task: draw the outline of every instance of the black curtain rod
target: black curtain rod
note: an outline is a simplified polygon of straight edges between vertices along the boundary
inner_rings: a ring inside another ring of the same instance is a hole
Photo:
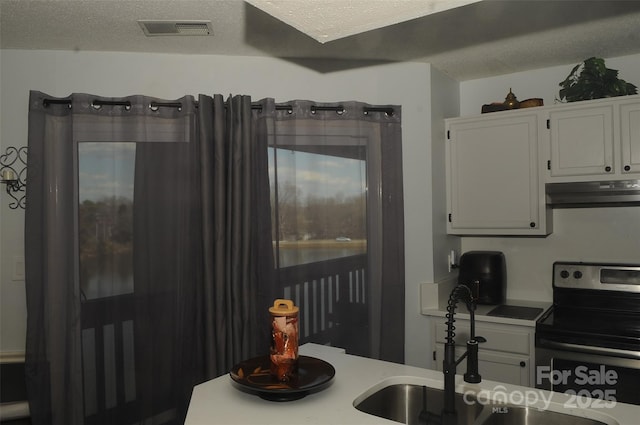
[[[124,106],[130,109],[131,105],[131,101],[105,101],[96,99],[92,101],[92,106],[96,107],[107,106]],[[160,107],[165,107],[182,108],[182,103],[178,102],[152,102],[149,104],[149,108],[156,109]],[[70,99],[46,99],[46,97],[43,101],[43,105],[47,107],[54,104],[65,104],[71,106],[72,102]],[[195,102],[196,106],[197,108],[197,102]]]
[[[390,116],[394,115],[395,110],[391,107],[366,107],[362,109],[365,114],[371,112],[383,112],[388,115]]]
[[[310,108],[313,114],[317,111],[333,111],[338,113],[342,113],[345,109],[342,105],[332,106],[318,106],[312,105]],[[363,107],[363,113],[367,114],[371,112],[383,112],[391,117],[394,113],[394,109],[391,107]],[[293,106],[285,104],[280,104],[275,106],[275,110],[287,110],[291,112],[293,111]],[[252,104],[252,109],[262,110],[262,106],[259,104]]]
[[[95,99],[92,103],[93,107],[110,106],[123,106],[127,108],[131,108],[131,102],[127,101],[106,101]],[[311,108],[312,113],[319,111],[333,111],[340,113],[344,112],[344,108],[342,105],[332,106],[318,106],[312,105]],[[170,107],[180,109],[182,108],[182,103],[178,102],[151,102],[149,106],[152,109],[157,109],[161,107]],[[371,112],[383,112],[390,116],[394,114],[394,109],[390,107],[363,107],[363,113],[367,114]],[[72,101],[69,99],[45,99],[43,101],[43,105],[46,107],[53,104],[64,104],[71,106]],[[275,110],[287,110],[291,112],[293,111],[293,105],[280,104],[275,106]],[[255,110],[262,110],[262,105],[257,103],[252,103],[251,108]],[[198,102],[195,100],[195,107],[198,107]]]

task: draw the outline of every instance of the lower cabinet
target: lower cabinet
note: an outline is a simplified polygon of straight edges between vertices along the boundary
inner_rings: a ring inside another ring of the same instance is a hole
[[[525,386],[534,386],[534,380],[534,327],[484,322],[479,322],[476,318],[476,336],[483,336],[487,341],[479,345],[479,372],[483,379]],[[433,356],[433,368],[441,371],[443,367],[444,345],[446,341],[446,326],[443,319],[438,320],[432,320],[433,326],[432,330],[434,351]],[[466,349],[466,342],[469,338],[469,320],[456,319],[455,326],[456,358],[460,357]],[[458,366],[457,374],[463,374],[466,370],[466,362],[462,361]]]

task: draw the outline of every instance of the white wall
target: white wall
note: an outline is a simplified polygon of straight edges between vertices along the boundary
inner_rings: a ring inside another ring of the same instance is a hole
[[[407,234],[407,246],[419,246],[420,249],[405,253],[408,264],[415,264],[422,261],[432,263],[433,271],[431,278],[421,282],[426,283],[436,282],[456,275],[448,271],[447,254],[451,249],[460,250],[460,238],[447,235],[445,223],[446,212],[445,155],[444,118],[459,116],[459,84],[434,68],[430,70],[430,121],[427,128],[431,137],[431,143],[425,143],[422,149],[426,150],[431,162],[431,172],[423,178],[411,178],[411,187],[407,186],[405,176],[405,186],[411,190],[410,197],[418,201],[421,205],[414,205],[415,211],[408,211],[405,202],[405,214],[417,212],[420,227],[414,227]],[[412,290],[406,291],[405,315],[406,319],[405,334],[408,343],[405,358],[406,363],[422,367],[431,367],[431,328],[428,317],[421,315],[421,298]],[[421,166],[422,157],[412,159],[415,163],[409,168],[414,169]],[[430,229],[430,234],[425,238],[426,229]]]
[[[444,119],[459,116],[459,88],[460,84],[432,68],[432,76],[431,80],[432,92],[431,104],[432,116],[431,130],[432,138],[431,148],[432,164],[431,181],[433,213],[432,219],[433,237],[434,280],[437,282],[451,277],[449,266],[448,255],[451,250],[460,251],[460,237],[446,235],[447,204],[446,204],[445,129]]]
[[[429,91],[425,92],[429,104],[424,125],[424,140],[420,146],[411,146],[413,153],[421,152],[416,156],[408,156],[405,151],[403,157],[405,196],[405,235],[407,274],[406,278],[407,284],[405,308],[405,335],[406,343],[405,363],[422,367],[430,367],[430,328],[427,317],[422,315],[419,288],[412,287],[415,282],[425,283],[437,281],[449,274],[446,261],[446,253],[453,245],[459,247],[459,238],[447,236],[442,219],[445,215],[446,201],[444,174],[444,118],[458,116],[458,83],[434,68],[430,68],[427,82]],[[430,272],[416,274],[417,268],[412,266],[423,262]],[[412,171],[421,170],[420,174],[408,174]],[[428,158],[429,164],[424,164],[424,158]]]
[[[0,128],[0,148],[2,152],[10,145],[26,146],[27,134],[28,90],[39,90],[57,98],[77,92],[113,97],[141,94],[173,100],[187,94],[248,94],[254,98],[273,97],[279,102],[295,99],[307,99],[324,102],[356,100],[374,104],[397,104],[402,105],[403,154],[406,243],[406,290],[411,312],[407,317],[408,326],[415,319],[415,303],[419,298],[419,283],[433,280],[433,265],[424,248],[430,244],[432,233],[431,222],[425,222],[425,217],[430,216],[431,193],[424,183],[430,179],[430,65],[414,63],[401,63],[367,67],[330,73],[319,73],[283,60],[247,57],[80,52],[1,50],[0,55],[0,107],[2,124]],[[8,211],[6,194],[1,194],[1,246],[2,260],[0,264],[1,306],[0,351],[24,350],[25,318],[24,282],[11,282],[11,257],[23,253],[23,210]],[[407,351],[411,359],[426,357],[420,350],[413,348],[413,338],[407,338]]]
[[[507,264],[507,298],[549,301],[552,297],[551,282],[552,265],[555,260],[578,261],[603,261],[640,263],[640,207],[622,207],[618,208],[558,209],[553,211],[553,233],[547,237],[520,238],[516,237],[462,237],[462,251],[477,250],[499,250],[505,253]],[[575,64],[476,80],[460,83],[460,107],[462,116],[479,115],[482,104],[501,101],[511,87],[519,100],[538,97],[543,98],[545,105],[552,105],[559,92],[559,83],[565,79]],[[606,67],[619,70],[619,77],[640,87],[640,54],[624,57],[605,59]]]

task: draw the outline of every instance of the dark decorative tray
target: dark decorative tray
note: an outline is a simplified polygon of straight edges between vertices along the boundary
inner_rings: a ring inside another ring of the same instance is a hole
[[[482,113],[486,113],[502,111],[512,109],[503,103],[493,103],[491,104],[486,104],[482,105],[481,112]]]
[[[329,386],[335,374],[335,369],[331,364],[316,358],[305,356],[299,356],[297,371],[288,382],[280,382],[270,374],[270,356],[265,355],[240,362],[231,369],[230,376],[235,386],[242,391],[257,395],[266,400],[273,401],[288,401],[300,399],[311,393],[322,390]]]

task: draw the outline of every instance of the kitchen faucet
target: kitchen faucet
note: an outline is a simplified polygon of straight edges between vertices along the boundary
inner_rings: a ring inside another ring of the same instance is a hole
[[[467,370],[463,377],[466,382],[473,383],[477,383],[481,382],[481,376],[478,371],[478,344],[487,340],[480,336],[475,337],[475,318],[474,314],[476,306],[471,291],[467,285],[458,285],[452,291],[449,298],[446,317],[447,331],[446,341],[444,349],[443,371],[444,377],[444,406],[442,414],[442,421],[443,425],[452,425],[456,423],[457,419],[457,415],[455,407],[455,383],[456,367],[463,359],[467,358]],[[459,300],[464,301],[470,314],[470,337],[466,344],[468,349],[465,352],[459,359],[455,360],[455,333],[454,318],[456,305]]]

